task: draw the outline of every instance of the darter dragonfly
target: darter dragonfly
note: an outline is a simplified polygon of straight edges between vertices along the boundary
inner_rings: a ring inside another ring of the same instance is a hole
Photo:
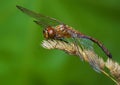
[[[36,19],[36,21],[33,21],[38,24],[44,28],[43,33],[45,38],[48,39],[52,39],[61,40],[66,42],[70,42],[66,39],[72,39],[72,43],[73,41],[76,45],[78,44],[82,44],[86,47],[90,48],[94,48],[92,46],[92,44],[85,44],[89,42],[89,41],[93,41],[91,42],[94,43],[98,45],[109,58],[112,58],[112,56],[110,52],[108,50],[101,42],[96,39],[86,35],[82,34],[82,33],[75,30],[71,27],[65,24],[60,21],[50,17],[42,15],[38,13],[36,13],[30,10],[20,6],[16,6],[16,7],[26,14]]]

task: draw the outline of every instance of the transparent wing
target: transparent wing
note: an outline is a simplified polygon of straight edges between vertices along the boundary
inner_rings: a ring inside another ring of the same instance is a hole
[[[96,55],[89,55],[91,54],[87,52],[91,52],[92,53],[93,52],[94,54],[94,42],[91,41],[91,40],[84,38],[71,38],[69,39],[65,39],[65,41],[67,41],[69,43],[74,43],[76,49],[80,58],[81,58],[83,61],[86,56],[86,59],[88,59],[89,64],[90,64],[95,71],[100,72],[99,62],[95,62],[98,60],[98,56]],[[82,50],[82,52],[79,51],[79,48],[83,49]],[[83,53],[86,55],[84,56],[83,57]]]
[[[72,37],[70,38],[63,38],[63,40],[69,43],[75,43],[73,44],[77,47],[75,48],[79,50],[78,48],[81,48],[83,50],[89,50],[94,51],[93,45],[95,44],[90,40],[85,38],[81,38],[73,37],[75,38]]]
[[[36,19],[36,21],[35,22],[41,26],[43,27],[50,26],[54,26],[58,25],[63,24],[63,23],[53,18],[47,16],[41,15],[43,14],[36,13],[26,8],[19,6],[15,6],[24,13]]]
[[[94,44],[91,40],[84,38],[80,38],[78,39],[77,39],[80,44],[81,45],[83,49],[90,50],[94,50],[93,46]]]
[[[94,44],[96,44],[92,41],[88,39],[84,38],[81,38],[77,39],[79,43],[79,46],[81,46],[83,50],[83,52],[87,55],[85,56],[89,59],[88,60],[89,63],[96,72],[100,72],[99,62],[95,62],[98,60],[98,55],[90,55],[90,53],[88,55],[88,52],[94,53],[96,54],[94,50]]]

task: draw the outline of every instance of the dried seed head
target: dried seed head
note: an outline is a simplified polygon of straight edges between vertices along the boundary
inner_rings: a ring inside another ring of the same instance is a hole
[[[116,62],[115,62],[112,60],[108,58],[108,60],[106,62],[100,57],[92,50],[88,49],[83,49],[79,46],[73,43],[68,43],[63,41],[57,40],[45,40],[42,42],[42,46],[47,49],[57,49],[62,50],[68,53],[69,54],[70,54],[78,56],[83,60],[87,62],[92,66],[94,70],[98,72],[102,72],[104,74],[112,80],[118,85],[120,85],[120,65]],[[107,67],[110,72],[110,74],[107,73],[104,68]]]
[[[112,61],[114,60],[108,59],[106,63],[106,67],[110,70],[110,73],[113,74],[111,75],[115,77],[118,82],[120,82],[120,65],[116,62]]]

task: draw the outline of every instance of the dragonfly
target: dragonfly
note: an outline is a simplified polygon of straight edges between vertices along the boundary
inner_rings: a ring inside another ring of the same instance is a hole
[[[15,6],[24,13],[36,19],[34,22],[44,28],[43,30],[43,34],[46,40],[47,39],[52,39],[59,40],[67,42],[69,41],[66,39],[72,39],[72,43],[73,41],[76,45],[80,43],[81,44],[88,48],[93,48],[93,45],[92,44],[94,43],[100,47],[102,51],[106,54],[107,57],[108,55],[108,58],[112,58],[112,56],[108,49],[98,40],[90,36],[88,36],[78,31],[58,20],[57,19],[42,15],[43,14],[37,13],[21,6],[17,6],[19,5]]]

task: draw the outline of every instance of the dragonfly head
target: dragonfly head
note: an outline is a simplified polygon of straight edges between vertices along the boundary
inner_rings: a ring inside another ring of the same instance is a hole
[[[55,29],[50,26],[48,27],[47,28],[43,30],[43,34],[46,39],[54,39],[55,33]]]

